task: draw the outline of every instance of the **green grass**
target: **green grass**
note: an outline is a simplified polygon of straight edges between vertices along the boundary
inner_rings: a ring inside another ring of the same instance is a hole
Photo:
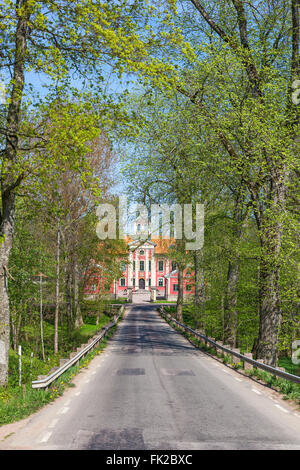
[[[285,358],[279,358],[278,362],[278,366],[281,367],[285,368],[286,371],[291,374],[300,376],[300,364],[293,364],[292,360],[288,357],[283,357]]]
[[[9,366],[9,379],[7,387],[0,387],[0,426],[6,424],[14,422],[24,418],[46,405],[62,394],[67,387],[72,386],[72,380],[82,367],[86,367],[91,360],[95,355],[100,354],[107,345],[107,341],[113,334],[116,328],[116,325],[108,333],[105,339],[101,341],[100,345],[79,361],[79,365],[72,367],[62,375],[46,390],[32,389],[31,381],[36,379],[38,375],[46,375],[52,367],[59,364],[59,357],[66,355],[64,350],[63,355],[49,355],[49,361],[44,362],[36,357],[32,358],[27,355],[22,355],[22,385],[19,387],[18,363],[19,359],[16,351],[10,351]],[[86,343],[89,337],[93,336],[111,319],[103,315],[98,326],[94,325],[86,324],[75,332],[74,335],[80,343]]]
[[[91,337],[97,333],[97,331],[98,331],[110,321],[110,317],[107,315],[103,314],[100,318],[98,324],[99,325],[97,325],[93,323],[88,323],[82,326],[79,330],[75,330],[74,335],[75,337],[80,338],[86,340],[87,337]]]
[[[123,298],[120,298],[116,299],[111,299],[110,304],[126,304],[127,302],[127,298],[121,299]]]
[[[287,400],[289,399],[294,400],[300,407],[300,385],[284,379],[279,378],[265,371],[258,369],[254,368],[253,370],[245,371],[248,375],[257,377],[264,382],[270,387],[274,388],[281,392],[284,396],[283,398]]]
[[[165,313],[167,313],[172,314],[176,312],[176,307],[174,306],[166,306],[164,309]]]

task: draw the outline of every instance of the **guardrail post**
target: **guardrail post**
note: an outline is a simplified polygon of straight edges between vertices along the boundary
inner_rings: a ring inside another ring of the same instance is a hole
[[[202,344],[204,344],[204,341],[202,337],[196,336],[196,339]],[[194,330],[197,332],[195,333],[203,334],[203,330],[199,329]]]
[[[230,349],[231,348],[230,345],[226,344],[222,345],[224,346],[224,348]],[[230,354],[223,351],[224,357],[226,356],[224,355],[228,355]]]
[[[233,354],[231,355],[232,361],[235,365],[236,364],[240,363],[240,359],[234,355]],[[240,349],[238,348],[232,348],[232,351],[237,353],[240,354]]]
[[[216,347],[217,351],[217,352],[221,353],[223,356],[223,352],[221,348],[218,348],[218,346],[223,346],[223,342],[221,341],[217,341],[217,349]]]
[[[253,365],[245,361],[244,362],[244,369],[247,370],[253,370]],[[249,353],[244,353],[244,357],[245,356],[250,359],[253,359],[253,354],[248,352]]]
[[[217,351],[216,346],[211,344],[210,343],[209,347],[214,350]],[[209,339],[215,342],[216,341],[215,338],[213,338],[209,337]]]

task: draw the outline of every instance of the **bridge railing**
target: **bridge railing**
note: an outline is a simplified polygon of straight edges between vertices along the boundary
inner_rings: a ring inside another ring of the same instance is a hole
[[[173,323],[174,323],[182,329],[189,333],[197,339],[199,339],[212,346],[214,349],[219,350],[231,356],[236,358],[245,363],[252,365],[252,366],[270,373],[283,379],[291,381],[295,383],[300,384],[300,377],[289,373],[281,369],[270,366],[252,358],[242,354],[235,350],[223,345],[211,338],[181,323],[169,314],[165,312],[163,307],[160,307],[159,310],[162,315]]]
[[[78,363],[80,359],[81,359],[99,344],[105,337],[109,330],[115,326],[123,313],[125,307],[123,304],[120,309],[118,314],[114,316],[113,320],[103,327],[100,333],[96,335],[93,339],[89,340],[88,344],[82,348],[76,353],[71,353],[71,356],[69,360],[61,360],[65,362],[53,372],[46,376],[32,382],[32,388],[42,389],[46,389],[65,372],[71,367]]]

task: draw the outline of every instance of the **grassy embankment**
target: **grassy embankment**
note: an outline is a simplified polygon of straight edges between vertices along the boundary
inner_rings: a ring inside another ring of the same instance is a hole
[[[19,359],[18,354],[11,349],[9,357],[9,378],[7,387],[0,387],[0,425],[7,424],[25,418],[62,394],[66,387],[72,386],[72,379],[80,370],[88,364],[95,355],[100,354],[107,344],[107,340],[113,334],[115,327],[111,329],[106,337],[97,348],[81,359],[78,365],[74,366],[67,371],[45,391],[45,390],[32,389],[31,381],[36,379],[38,375],[47,375],[51,368],[59,365],[60,358],[69,357],[69,354],[82,344],[87,343],[89,338],[94,336],[100,329],[110,321],[109,315],[102,314],[96,326],[95,321],[95,317],[88,318],[89,323],[87,323],[80,328],[75,330],[70,334],[66,325],[59,330],[60,346],[59,353],[55,355],[51,352],[50,343],[52,348],[53,330],[53,325],[46,322],[44,323],[45,345],[46,358],[45,362],[39,357],[31,357],[30,346],[24,345],[22,357],[22,383],[20,387],[19,382]]]

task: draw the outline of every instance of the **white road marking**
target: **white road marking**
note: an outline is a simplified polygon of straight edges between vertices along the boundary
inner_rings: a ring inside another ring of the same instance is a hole
[[[52,432],[50,432],[46,433],[41,439],[40,442],[47,442],[52,434]]]
[[[96,373],[96,371],[94,371],[94,373],[93,371],[91,375],[95,375]]]
[[[69,399],[63,404],[66,406],[68,406],[70,404],[71,400]]]
[[[294,416],[295,416],[299,418],[300,418],[300,414],[299,414],[295,412],[294,414],[293,412]]]
[[[60,411],[59,413],[61,414],[65,414],[69,411],[69,407],[63,407]]]
[[[229,374],[229,373],[226,369],[222,368],[222,369],[225,373]]]
[[[49,428],[51,428],[55,427],[55,426],[59,420],[60,419],[56,418],[54,419],[53,419],[49,426]]]
[[[78,396],[82,393],[79,391],[75,393],[75,396]]]
[[[235,377],[234,378],[235,380],[239,382],[243,382],[243,380],[239,378]]]
[[[255,393],[259,395],[261,395],[261,392],[254,388],[250,389]]]
[[[282,407],[278,404],[275,405],[275,406],[282,411],[286,413],[289,413],[289,411]]]

